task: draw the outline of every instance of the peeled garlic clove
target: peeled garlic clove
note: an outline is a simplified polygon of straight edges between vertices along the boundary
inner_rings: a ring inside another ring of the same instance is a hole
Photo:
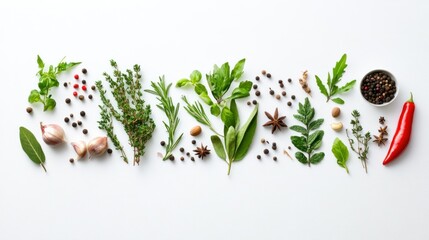
[[[80,141],[76,142],[72,142],[71,145],[72,145],[74,149],[77,154],[76,160],[78,160],[82,158],[86,155],[87,151],[87,147],[85,142],[83,141]]]
[[[331,126],[332,129],[336,131],[340,131],[343,127],[343,124],[340,122],[335,122],[337,123],[332,123]]]
[[[56,145],[65,142],[64,136],[65,136],[64,130],[58,125],[56,124],[44,124],[41,122],[40,121],[40,125],[42,133],[42,137],[44,142],[49,145]]]
[[[90,156],[89,155],[90,160],[93,156],[97,156],[102,154],[107,150],[108,146],[107,141],[107,137],[99,137],[92,139],[87,146],[88,152]]]

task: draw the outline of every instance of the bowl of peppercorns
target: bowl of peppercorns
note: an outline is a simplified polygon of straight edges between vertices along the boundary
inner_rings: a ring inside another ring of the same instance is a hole
[[[398,90],[396,78],[389,72],[385,70],[378,69],[368,72],[363,78],[360,85],[360,91],[364,99],[374,106],[385,106],[389,104],[394,101],[398,94]]]

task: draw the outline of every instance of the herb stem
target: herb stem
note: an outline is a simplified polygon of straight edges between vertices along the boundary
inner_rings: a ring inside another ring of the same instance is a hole
[[[45,167],[43,163],[40,163],[40,164],[46,173],[47,173],[47,169]]]

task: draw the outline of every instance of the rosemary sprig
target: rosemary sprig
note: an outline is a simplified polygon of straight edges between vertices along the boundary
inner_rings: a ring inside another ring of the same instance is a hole
[[[195,119],[202,124],[206,125],[207,126],[217,135],[223,137],[223,136],[216,131],[212,125],[205,112],[203,107],[200,102],[196,101],[195,100],[194,104],[190,104],[185,96],[182,96],[182,100],[186,103],[185,110]]]
[[[180,121],[178,117],[179,107],[180,109],[180,105],[178,102],[175,106],[170,96],[169,98],[169,91],[172,84],[171,83],[166,87],[164,75],[162,76],[157,83],[151,81],[151,86],[153,90],[146,90],[144,91],[157,96],[157,99],[160,103],[156,106],[164,112],[168,119],[168,124],[164,120],[163,123],[168,133],[168,142],[166,148],[166,152],[164,155],[163,160],[167,160],[172,155],[172,151],[176,148],[182,137],[183,133],[175,140],[174,137],[177,127]]]
[[[359,158],[366,173],[367,173],[367,163],[368,157],[367,157],[369,150],[369,143],[371,139],[371,137],[370,132],[366,132],[365,135],[362,135],[363,128],[361,125],[359,120],[360,114],[357,110],[353,110],[352,115],[353,119],[351,120],[350,124],[352,124],[352,133],[355,138],[357,143],[357,147],[355,149],[354,143],[355,145],[355,140],[350,137],[347,129],[346,128],[346,132],[350,146],[353,151],[358,154]]]
[[[151,107],[145,103],[142,97],[142,92],[140,66],[136,64],[132,70],[127,69],[125,74],[119,70],[116,62],[112,59],[110,63],[114,70],[113,77],[106,73],[103,74],[106,80],[109,83],[115,102],[116,100],[117,110],[106,96],[106,91],[101,82],[97,80],[96,85],[100,95],[103,105],[100,106],[101,112],[101,119],[99,122],[99,127],[105,130],[117,149],[121,151],[122,157],[127,163],[127,158],[119,141],[114,132],[112,121],[112,116],[122,124],[129,138],[129,144],[133,147],[134,153],[134,165],[139,163],[140,157],[144,155],[145,144],[150,139],[155,128],[155,124],[151,116]]]

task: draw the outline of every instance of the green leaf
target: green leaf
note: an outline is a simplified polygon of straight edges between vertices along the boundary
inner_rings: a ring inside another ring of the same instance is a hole
[[[347,83],[343,86],[338,89],[337,93],[344,93],[350,91],[352,89],[356,82],[356,80],[353,80]]]
[[[323,159],[325,155],[323,152],[318,152],[320,153],[317,153],[311,156],[309,161],[310,161],[311,164],[316,164],[323,160]]]
[[[345,71],[345,69],[347,66],[346,62],[347,58],[347,55],[345,54],[343,54],[341,58],[336,64],[333,70],[332,83],[332,85],[336,85],[340,80],[342,76]]]
[[[225,144],[227,153],[230,160],[230,161],[234,159],[235,154],[236,140],[236,132],[233,126],[230,126],[225,136]]]
[[[27,155],[34,163],[39,164],[42,166],[45,171],[46,171],[46,169],[43,164],[45,161],[45,155],[41,147],[41,146],[35,137],[33,133],[24,127],[20,127],[19,130],[20,140],[22,148]]]
[[[213,147],[215,151],[219,158],[220,158],[225,161],[226,161],[226,155],[225,150],[220,138],[216,135],[212,135],[211,137],[211,141],[213,145]]]
[[[222,110],[221,115],[221,119],[223,122],[225,126],[225,128],[229,129],[230,126],[232,126],[234,127],[236,122],[235,121],[234,113],[228,108],[226,107],[225,106]]]
[[[209,96],[206,88],[203,84],[198,83],[196,84],[194,89],[195,91],[206,104],[210,105],[214,104],[213,103]]]
[[[296,159],[300,162],[304,164],[307,164],[308,162],[308,160],[306,156],[301,152],[296,152],[295,155]]]
[[[190,75],[190,81],[194,84],[195,84],[201,81],[202,76],[201,72],[197,71],[199,70],[194,70]]]
[[[28,101],[29,103],[33,103],[41,101],[40,95],[38,91],[36,90],[32,90],[30,93],[29,98],[28,96]]]
[[[180,88],[185,86],[190,83],[192,82],[188,79],[184,78],[182,79],[181,79],[176,83],[176,87],[179,87]]]
[[[308,140],[308,144],[310,149],[314,149],[314,150],[318,149],[321,145],[322,140],[324,135],[324,131],[322,130],[318,130],[309,135]]]
[[[302,126],[294,125],[295,126],[290,126],[292,127],[288,128],[294,131],[298,132],[304,135],[307,135],[308,133],[307,129],[306,129],[303,127]]]
[[[313,121],[309,124],[309,128],[310,132],[311,130],[315,130],[317,129],[323,124],[324,120],[325,119],[318,119]]]
[[[308,150],[308,145],[305,137],[301,136],[291,136],[291,138],[290,138],[293,145],[298,149],[304,152],[307,152]]]
[[[332,101],[338,104],[344,104],[344,100],[338,97],[336,98],[331,99]]]
[[[240,123],[240,117],[238,111],[237,105],[235,100],[231,100],[230,107],[230,109],[234,116],[235,120],[235,128],[238,129],[239,129]]]
[[[44,105],[44,111],[45,111],[53,110],[54,109],[56,105],[56,101],[55,100],[51,98],[47,98]]]
[[[319,77],[316,74],[315,79],[316,77],[316,82],[318,86],[321,93],[327,97],[328,97],[328,93],[326,88]]]
[[[234,161],[239,161],[243,159],[246,155],[251,144],[253,140],[257,125],[257,121],[258,105],[257,105],[252,112],[243,127],[239,130],[237,134],[237,138],[236,142],[237,148]]]
[[[300,115],[294,114],[293,117],[297,120],[304,124],[305,126],[307,123],[307,119],[304,117]]]
[[[37,61],[39,69],[43,70],[44,66],[45,66],[43,61],[39,55],[37,55]]]
[[[345,169],[346,169],[347,173],[349,173],[346,163],[349,157],[349,152],[347,146],[337,137],[334,141],[332,147],[332,152],[336,158],[337,160],[337,164]]]
[[[239,84],[239,86],[234,89],[229,99],[238,99],[247,97],[251,94],[249,93],[253,85],[254,84],[250,81],[244,81]]]
[[[237,80],[242,76],[245,63],[245,59],[241,59],[241,60],[237,62],[232,71],[231,76],[236,80]]]
[[[210,110],[211,114],[215,116],[218,116],[221,112],[220,108],[218,104],[213,104],[212,106],[211,104]]]

